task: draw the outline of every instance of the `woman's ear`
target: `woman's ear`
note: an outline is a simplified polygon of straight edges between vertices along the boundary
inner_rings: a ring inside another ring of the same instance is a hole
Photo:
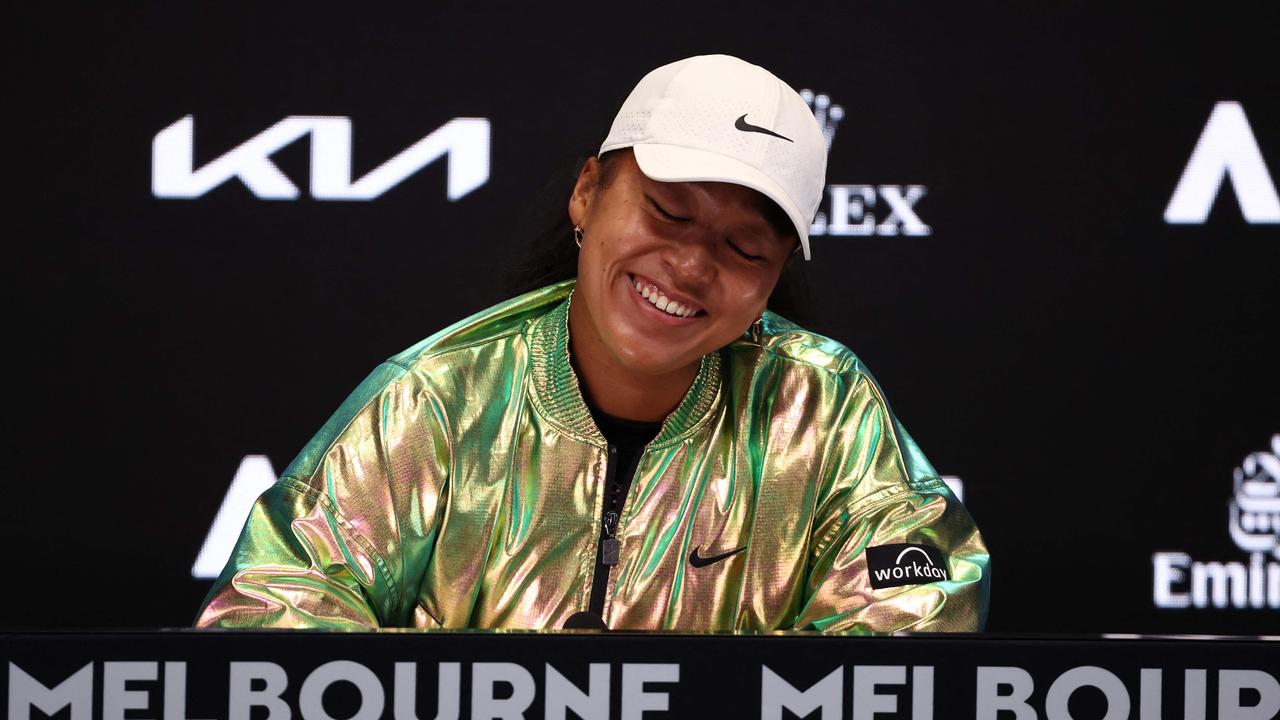
[[[582,225],[599,184],[600,163],[596,157],[590,157],[585,162],[580,172],[569,200],[568,210],[571,221],[577,225]]]

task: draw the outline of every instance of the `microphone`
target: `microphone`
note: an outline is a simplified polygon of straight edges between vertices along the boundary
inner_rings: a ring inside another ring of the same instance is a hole
[[[563,624],[562,629],[580,629],[609,630],[600,615],[587,611],[580,611],[569,617]]]

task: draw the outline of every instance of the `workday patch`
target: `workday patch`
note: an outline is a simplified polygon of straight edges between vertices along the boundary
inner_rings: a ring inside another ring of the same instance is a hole
[[[922,584],[949,579],[946,558],[940,550],[931,546],[920,544],[890,544],[866,548],[866,554],[871,586],[876,589]]]

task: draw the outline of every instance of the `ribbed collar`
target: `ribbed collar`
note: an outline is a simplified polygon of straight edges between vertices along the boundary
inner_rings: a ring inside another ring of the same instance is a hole
[[[577,377],[570,362],[569,339],[569,311],[572,293],[565,300],[535,322],[529,331],[531,352],[533,387],[537,400],[550,420],[581,439],[601,447],[608,445],[595,425],[581,393]],[[661,430],[648,447],[653,448],[679,442],[693,432],[715,406],[721,385],[721,357],[718,351],[703,356],[698,372],[690,388],[675,410],[664,420]]]

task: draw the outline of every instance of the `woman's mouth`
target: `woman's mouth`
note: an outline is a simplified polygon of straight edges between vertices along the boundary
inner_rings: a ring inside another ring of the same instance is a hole
[[[668,297],[657,285],[639,278],[633,275],[629,275],[633,288],[641,297],[655,308],[675,318],[691,318],[705,314],[703,310],[688,302],[679,302]]]

